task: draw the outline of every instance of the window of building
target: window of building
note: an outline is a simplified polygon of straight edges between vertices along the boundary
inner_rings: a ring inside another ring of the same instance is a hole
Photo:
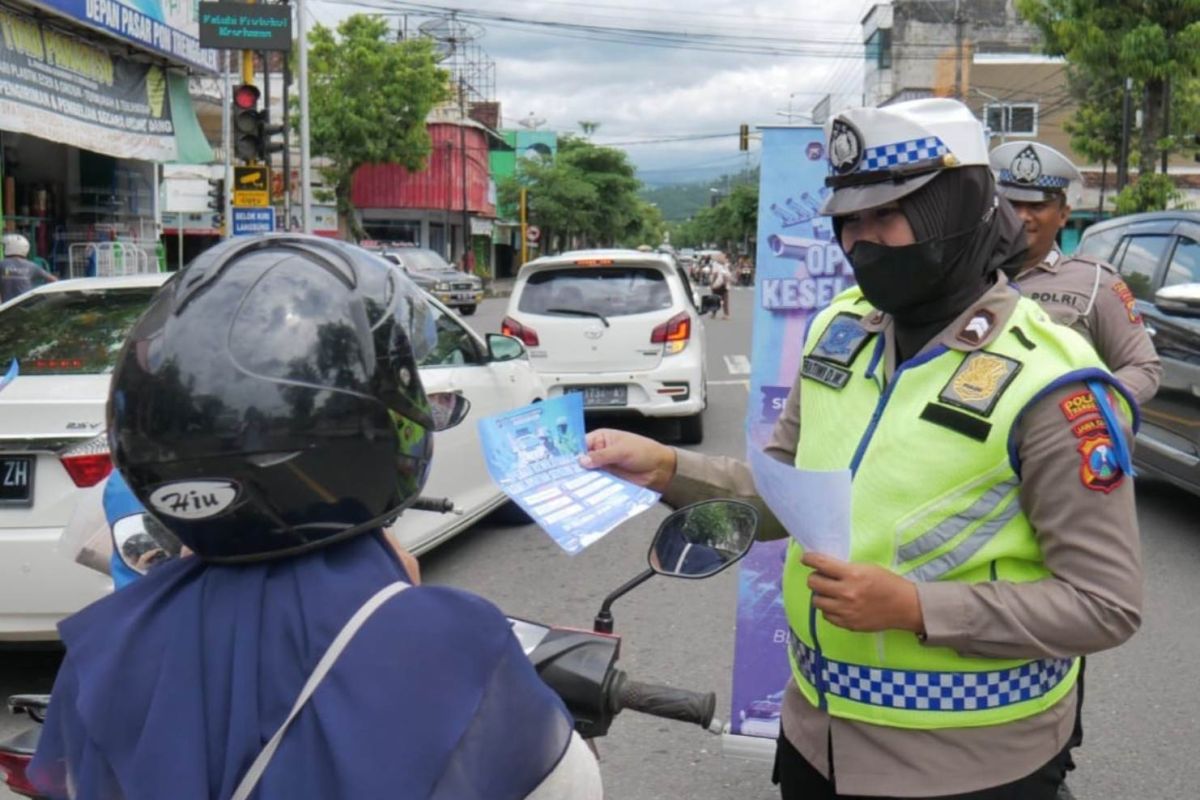
[[[1038,103],[1013,103],[1011,104],[990,104],[985,107],[986,123],[992,135],[1005,135],[1037,136]]]
[[[879,28],[875,30],[865,42],[865,56],[868,63],[873,63],[876,69],[888,69],[892,67],[892,30]]]

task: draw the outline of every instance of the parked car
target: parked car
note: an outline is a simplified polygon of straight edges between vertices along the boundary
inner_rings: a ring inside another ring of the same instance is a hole
[[[705,339],[700,316],[715,298],[704,299],[698,309],[686,279],[670,257],[630,250],[586,250],[539,258],[523,266],[517,276],[501,331],[521,339],[529,350],[531,362],[541,374],[550,397],[571,392],[581,392],[588,416],[626,414],[679,419],[682,442],[696,444],[703,439],[703,412],[706,406]]]
[[[401,267],[415,283],[444,304],[455,309],[465,316],[472,315],[484,297],[482,282],[478,276],[456,269],[434,250],[416,247],[385,246],[378,248],[369,248]]]
[[[1140,314],[1163,363],[1163,380],[1157,395],[1141,409],[1141,426],[1135,450],[1135,462],[1142,473],[1164,479],[1200,495],[1200,212],[1171,211],[1128,215],[1094,225],[1085,231],[1077,252],[1109,261],[1116,266],[1133,295],[1136,312]]]
[[[19,375],[0,391],[0,641],[35,641],[56,639],[55,623],[106,593],[111,584],[100,574],[74,563],[58,551],[59,537],[83,491],[101,482],[112,469],[103,421],[111,371],[125,336],[169,274],[67,280],[43,286],[0,306],[0,373],[15,359]],[[419,366],[426,391],[461,391],[472,403],[468,422],[435,435],[435,457],[425,493],[450,498],[461,515],[411,511],[391,531],[413,553],[424,552],[460,532],[508,500],[489,479],[472,420],[543,398],[542,385],[520,341],[496,333],[482,339],[439,302],[432,300],[439,343]]]

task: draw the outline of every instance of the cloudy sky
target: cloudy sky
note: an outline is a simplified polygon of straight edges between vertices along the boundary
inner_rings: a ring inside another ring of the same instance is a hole
[[[861,18],[876,0],[844,0],[835,4],[795,0],[732,2],[725,0],[453,0],[415,3],[389,0],[313,0],[313,17],[327,26],[355,11],[386,13],[414,28],[430,17],[429,8],[456,9],[482,33],[478,43],[495,63],[495,96],[501,103],[505,128],[532,116],[554,131],[580,133],[580,120],[599,122],[592,141],[625,148],[647,183],[739,170],[748,160],[737,148],[738,125],[786,124],[789,105],[797,124],[825,94],[833,93],[835,107],[861,96]],[[757,143],[752,143],[749,163],[756,163]]]

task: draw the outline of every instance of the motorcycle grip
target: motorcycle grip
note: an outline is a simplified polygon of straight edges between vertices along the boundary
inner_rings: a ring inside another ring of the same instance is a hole
[[[714,692],[701,693],[626,679],[620,687],[618,699],[621,708],[679,721],[694,723],[705,728],[709,726],[715,713],[716,697]]]

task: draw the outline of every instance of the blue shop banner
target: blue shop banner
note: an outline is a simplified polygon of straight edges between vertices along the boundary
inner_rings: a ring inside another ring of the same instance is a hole
[[[828,192],[823,183],[829,170],[821,127],[765,127],[762,136],[751,385],[746,422],[748,451],[761,450],[768,441],[800,366],[804,335],[813,316],[853,283],[853,273],[834,238],[831,221],[818,212]],[[740,567],[730,735],[725,740],[726,753],[770,759],[778,733],[784,690],[789,678],[786,622],[780,587],[787,540],[756,543]]]
[[[198,3],[193,0],[32,0],[31,4],[59,14],[148,50],[158,53],[175,62],[206,72],[217,72],[217,51],[201,47],[199,41],[199,18]]]

